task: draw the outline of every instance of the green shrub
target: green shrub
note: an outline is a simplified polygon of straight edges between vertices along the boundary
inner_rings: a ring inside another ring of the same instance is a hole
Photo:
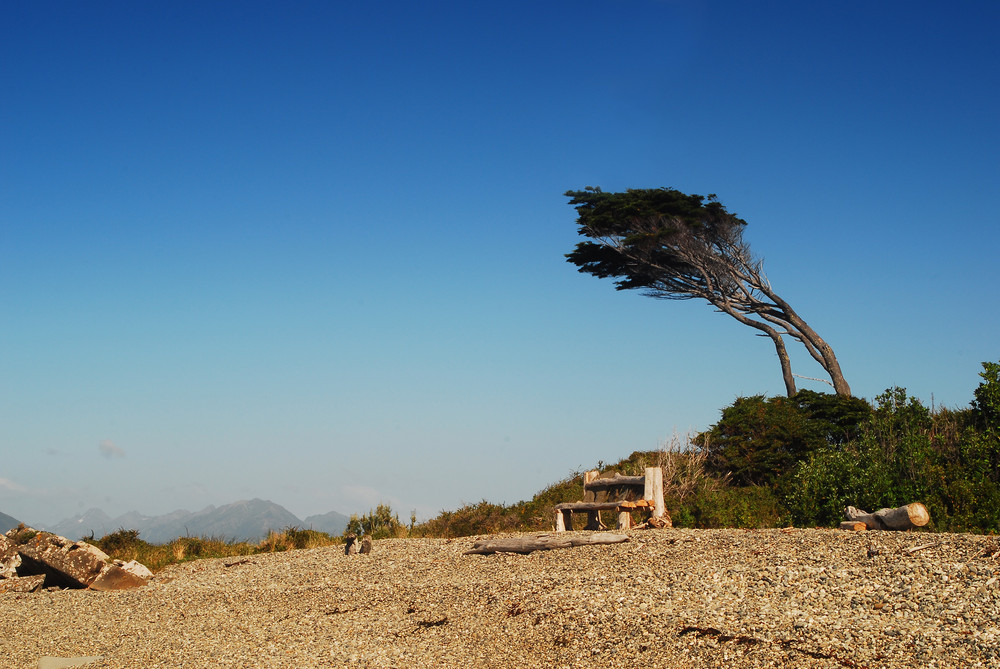
[[[759,396],[737,398],[733,404],[723,410],[721,420],[694,440],[706,451],[708,470],[719,476],[729,474],[736,485],[771,485],[790,472],[813,451],[832,445],[841,444],[854,437],[871,411],[867,403],[857,398],[803,391],[792,397],[769,397]]]
[[[374,539],[407,536],[407,527],[399,520],[398,515],[394,513],[389,505],[378,504],[376,508],[359,517],[355,514],[351,515],[343,536],[358,536],[367,535]]]
[[[670,514],[676,527],[714,528],[763,528],[784,526],[789,523],[790,515],[770,486],[722,486],[717,488],[701,490],[688,502]]]

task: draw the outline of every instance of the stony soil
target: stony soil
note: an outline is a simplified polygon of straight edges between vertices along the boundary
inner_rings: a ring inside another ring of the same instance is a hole
[[[463,555],[476,538],[377,541],[371,555],[346,556],[335,547],[249,557],[190,562],[165,569],[145,588],[123,592],[61,591],[0,595],[0,666],[35,668],[41,657],[104,656],[93,668],[213,667],[738,667],[1000,667],[1000,550],[996,538],[971,535],[791,530],[634,530],[628,543],[541,552],[531,554]]]

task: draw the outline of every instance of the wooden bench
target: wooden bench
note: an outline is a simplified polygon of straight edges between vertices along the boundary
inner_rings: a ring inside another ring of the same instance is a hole
[[[606,529],[599,514],[603,510],[613,510],[618,512],[617,529],[629,529],[631,525],[631,511],[638,509],[650,509],[653,517],[663,517],[665,513],[662,479],[662,470],[658,467],[646,467],[644,476],[623,476],[613,472],[602,476],[596,471],[584,472],[584,500],[580,502],[570,502],[557,504],[554,508],[554,519],[555,531],[559,532],[573,529],[572,520],[573,513],[587,513],[588,520],[585,529],[590,530]]]

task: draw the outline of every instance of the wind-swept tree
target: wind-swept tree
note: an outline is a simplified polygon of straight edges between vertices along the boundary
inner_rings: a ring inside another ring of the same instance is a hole
[[[701,299],[772,340],[778,356],[788,397],[795,395],[796,386],[783,336],[798,340],[829,375],[837,395],[852,394],[832,349],[772,288],[762,269],[762,261],[756,259],[742,236],[746,222],[727,211],[715,196],[688,195],[673,189],[633,189],[613,194],[590,186],[584,190],[564,193],[578,211],[579,234],[589,238],[565,256],[583,272],[602,278],[614,278],[618,290],[638,289],[651,297],[676,300]]]

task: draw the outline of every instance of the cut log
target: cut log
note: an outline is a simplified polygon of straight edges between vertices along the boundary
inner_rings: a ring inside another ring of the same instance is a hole
[[[846,520],[864,523],[868,529],[891,530],[907,530],[924,526],[929,522],[929,513],[922,503],[913,503],[900,507],[894,508],[884,508],[872,513],[857,509],[851,506],[845,509]]]
[[[646,476],[625,476],[615,473],[614,476],[602,478],[594,477],[584,481],[585,485],[591,489],[626,487],[644,487],[646,480]]]
[[[625,508],[636,508],[640,506],[647,506],[641,499],[633,502],[610,501],[608,502],[569,502],[556,504],[554,508],[561,511],[566,510],[577,512],[584,511],[588,512],[606,510],[616,510],[620,507]]]
[[[625,535],[610,533],[598,533],[582,535],[569,535],[565,533],[553,534],[547,533],[533,536],[482,540],[475,542],[472,548],[462,554],[490,554],[502,552],[510,552],[524,554],[541,550],[548,550],[593,545],[606,545],[627,542],[629,538]]]
[[[844,521],[840,523],[839,528],[843,530],[854,531],[867,531],[867,526],[864,522],[854,521]]]

